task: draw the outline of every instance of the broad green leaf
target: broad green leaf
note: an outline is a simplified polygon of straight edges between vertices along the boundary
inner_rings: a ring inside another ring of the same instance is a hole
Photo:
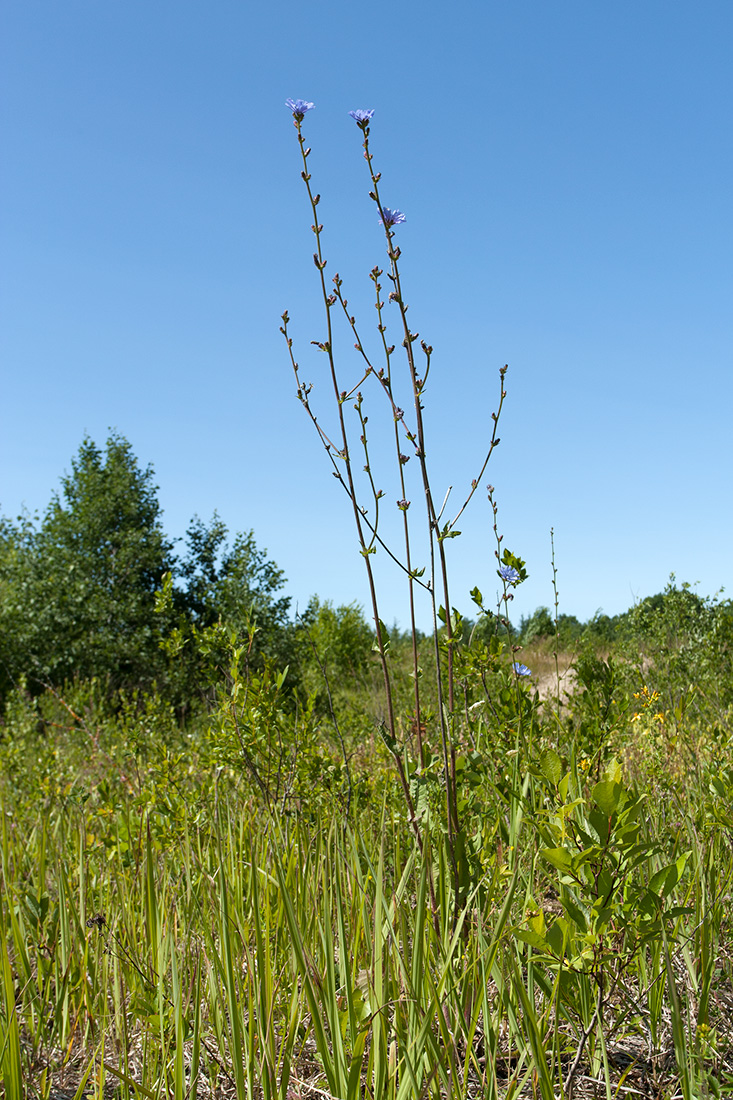
[[[574,900],[569,897],[561,898],[564,909],[568,916],[581,932],[587,931],[587,922],[584,914],[581,908],[576,904]]]
[[[522,929],[514,932],[515,937],[535,948],[547,952],[548,950],[548,944],[546,938],[531,929]]]
[[[615,757],[612,757],[607,764],[605,773],[608,780],[620,784],[622,780],[622,772],[621,765]]]
[[[594,930],[598,935],[608,926],[613,916],[613,911],[612,907],[606,906],[597,909],[593,924]]]
[[[674,920],[683,915],[689,914],[695,912],[694,907],[688,906],[674,906],[665,910],[665,916],[670,919]]]
[[[546,933],[546,924],[544,912],[540,909],[534,911],[533,915],[528,919],[528,923],[531,929],[539,935],[544,937]]]
[[[727,797],[728,793],[726,785],[718,776],[712,778],[709,784],[709,789],[711,794],[716,795],[723,798]]]
[[[679,857],[677,861],[663,868],[654,875],[650,881],[648,888],[660,897],[664,898],[668,896],[680,880],[690,853],[688,852]]]
[[[558,917],[549,929],[546,936],[548,942],[554,954],[560,959],[565,953],[566,947],[571,942],[571,929],[569,924],[562,917]]]
[[[540,761],[541,770],[546,779],[555,785],[559,784],[562,774],[562,762],[560,757],[556,751],[550,748],[546,750],[541,754]]]
[[[600,843],[605,845],[608,841],[610,829],[609,815],[596,808],[592,808],[588,816],[589,823],[596,832],[597,838]]]
[[[637,901],[637,908],[640,913],[648,918],[653,919],[657,916],[659,909],[659,896],[650,890],[645,892]]]
[[[390,639],[389,634],[385,625],[380,618],[378,621],[378,632],[372,648],[374,652],[380,652],[380,642],[381,644],[381,648],[386,654],[390,647]]]
[[[561,871],[568,874],[573,873],[574,868],[572,856],[563,848],[542,848],[539,853],[542,858]]]
[[[618,810],[623,790],[621,784],[612,780],[608,780],[597,783],[593,790],[593,799],[600,810],[610,816]]]
[[[604,901],[609,898],[612,892],[614,884],[613,876],[611,872],[608,868],[603,868],[597,877],[596,884],[597,896]]]

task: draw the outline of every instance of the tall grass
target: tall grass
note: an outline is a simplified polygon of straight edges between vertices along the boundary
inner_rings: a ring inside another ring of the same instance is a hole
[[[720,761],[710,759],[689,786],[668,783],[666,801],[628,792],[613,770],[598,785],[578,752],[543,748],[541,731],[533,760],[481,729],[483,753],[495,763],[484,772],[483,871],[455,914],[447,853],[438,841],[416,846],[395,786],[350,819],[331,804],[285,815],[267,810],[233,772],[202,788],[199,778],[212,768],[204,739],[165,806],[157,801],[155,757],[170,747],[147,745],[148,767],[134,792],[110,772],[81,802],[3,786],[0,1071],[6,1096],[49,1096],[60,1087],[88,1095],[384,1098],[621,1095],[654,1087],[659,1095],[712,1096],[733,1086],[728,1066],[730,970],[727,908],[733,866],[728,837],[730,791]],[[439,921],[435,921],[428,883],[435,882]],[[387,777],[389,763],[370,762]]]

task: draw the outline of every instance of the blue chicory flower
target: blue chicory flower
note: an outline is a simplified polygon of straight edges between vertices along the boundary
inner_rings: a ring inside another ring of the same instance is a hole
[[[522,663],[518,662],[514,662],[513,667],[514,671],[517,676],[526,677],[532,675],[531,671],[527,666]]]
[[[505,581],[511,584],[517,584],[520,580],[520,573],[513,567],[508,565],[504,565],[499,568],[499,576]]]
[[[357,109],[348,112],[350,116],[360,125],[362,125],[370,121],[374,113],[374,109]]]
[[[381,213],[380,224],[381,224],[388,228],[406,221],[406,216],[400,211],[396,209],[393,210],[387,207],[381,207]]]
[[[292,112],[297,119],[302,120],[306,112],[314,108],[316,104],[302,99],[293,100],[292,98],[288,98],[285,102],[285,104]]]

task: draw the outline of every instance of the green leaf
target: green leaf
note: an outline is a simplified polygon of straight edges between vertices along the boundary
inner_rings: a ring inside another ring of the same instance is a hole
[[[378,630],[373,647],[373,652],[388,652],[390,647],[390,639],[389,634],[385,625],[380,618],[378,621]],[[381,650],[380,647],[380,641],[381,643]]]
[[[636,903],[637,910],[644,916],[650,919],[654,919],[658,915],[659,909],[659,896],[650,890],[643,893]]]
[[[596,881],[596,889],[598,898],[605,900],[611,896],[613,890],[614,882],[613,876],[610,870],[605,866],[598,875]]]
[[[546,924],[544,912],[540,909],[536,909],[528,919],[528,923],[532,931],[536,932],[539,935],[544,937],[546,933]]]
[[[621,784],[612,780],[608,780],[597,783],[593,790],[592,796],[596,804],[601,811],[609,816],[615,813],[619,806],[623,792]]]
[[[600,843],[605,845],[608,841],[610,829],[609,815],[596,808],[592,808],[588,816],[589,823],[595,831],[598,839]]]
[[[622,777],[622,771],[621,766],[614,756],[609,761],[606,767],[606,775],[607,779],[617,783],[621,783]]]
[[[561,899],[563,907],[569,917],[581,932],[587,932],[587,922],[584,914],[581,908],[575,902],[571,897],[565,897]]]
[[[560,757],[556,751],[550,748],[546,750],[541,754],[540,761],[540,766],[543,774],[547,780],[555,785],[558,784],[562,775],[562,762]]]
[[[571,937],[571,929],[567,922],[563,918],[558,917],[547,932],[547,940],[554,955],[559,958],[564,957],[566,945],[570,943]]]
[[[573,860],[569,852],[562,848],[542,848],[539,853],[541,857],[562,872],[571,875],[574,871]]]
[[[547,941],[544,937],[537,932],[530,929],[523,929],[514,931],[514,936],[518,939],[539,950],[547,952],[549,948]]]
[[[172,609],[173,603],[173,586],[172,573],[169,569],[162,577],[162,586],[155,594],[155,614],[162,614]]]
[[[382,722],[379,728],[380,734],[387,748],[394,756],[398,751],[398,743],[395,737],[391,735],[386,723]]]
[[[721,777],[716,776],[711,779],[709,786],[709,790],[712,795],[725,798],[727,795],[727,788]]]
[[[676,920],[679,916],[688,915],[694,912],[694,907],[688,906],[674,906],[665,910],[665,916],[672,920]]]
[[[667,898],[681,878],[690,853],[688,852],[680,856],[677,861],[663,868],[652,877],[648,888],[661,898]]]

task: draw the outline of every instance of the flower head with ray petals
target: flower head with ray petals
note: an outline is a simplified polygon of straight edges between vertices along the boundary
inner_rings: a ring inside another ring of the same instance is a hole
[[[381,208],[381,213],[380,224],[381,224],[388,228],[406,221],[406,217],[404,213],[396,209],[393,210],[385,206]]]
[[[513,667],[514,671],[517,676],[524,677],[528,677],[532,675],[531,671],[525,664],[518,662],[514,662]]]
[[[514,567],[507,565],[502,565],[498,571],[501,578],[508,583],[515,585],[520,581],[520,574]]]
[[[285,101],[285,105],[292,111],[294,118],[298,121],[302,121],[307,111],[314,109],[315,105],[314,103],[300,99],[295,100],[289,98]]]
[[[366,128],[374,113],[374,109],[357,109],[355,110],[349,111],[349,115],[354,119],[361,128]]]

